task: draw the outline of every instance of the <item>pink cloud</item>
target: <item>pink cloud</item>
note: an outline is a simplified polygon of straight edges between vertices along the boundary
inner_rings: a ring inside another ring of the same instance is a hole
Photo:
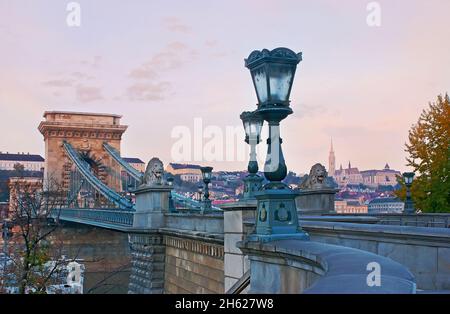
[[[130,100],[135,101],[155,101],[164,99],[165,93],[170,89],[171,85],[169,82],[161,82],[157,83],[136,83],[128,87],[127,94]]]
[[[78,85],[75,91],[77,100],[84,103],[103,99],[103,97],[101,93],[101,89],[97,87],[92,87],[80,85]]]

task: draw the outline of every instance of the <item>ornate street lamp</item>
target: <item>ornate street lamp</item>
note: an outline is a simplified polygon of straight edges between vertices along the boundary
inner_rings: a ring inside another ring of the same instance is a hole
[[[213,167],[201,167],[200,170],[201,170],[204,184],[204,189],[202,205],[202,209],[201,210],[203,214],[211,209],[211,201],[209,198],[209,188],[208,186],[211,181],[211,179]]]
[[[264,120],[262,118],[258,113],[254,111],[255,112],[243,112],[240,116],[241,120],[242,120],[246,136],[245,138],[245,142],[250,145],[250,157],[248,165],[248,171],[249,173],[244,180],[244,200],[255,199],[254,192],[260,190],[262,185],[263,178],[257,175],[258,169],[258,163],[256,157],[256,146],[260,141],[261,130],[263,125]]]
[[[264,170],[266,178],[272,182],[271,186],[276,185],[286,177],[287,173],[287,169],[281,147],[280,128],[279,126],[280,122],[293,112],[290,106],[290,102],[289,98],[297,65],[302,59],[302,54],[293,52],[292,50],[285,48],[278,48],[271,51],[264,49],[261,51],[253,51],[245,61],[245,66],[250,70],[257,95],[258,101],[258,108],[256,111],[262,118],[268,122],[269,126],[268,152]]]
[[[411,188],[412,184],[415,174],[414,172],[406,172],[402,174],[404,175],[403,176],[406,188],[406,199],[405,204],[404,213],[411,214],[415,213],[414,203],[413,203],[411,195]]]
[[[256,113],[268,122],[269,128],[268,150],[264,170],[264,175],[269,182],[263,186],[262,191],[254,193],[258,202],[257,207],[256,233],[249,238],[257,240],[266,241],[285,238],[310,239],[308,234],[299,227],[295,198],[298,194],[281,181],[287,176],[287,169],[281,148],[280,127],[280,122],[293,112],[290,106],[289,98],[297,65],[302,59],[302,55],[286,48],[277,48],[271,51],[264,49],[260,51],[253,51],[245,61],[245,66],[250,70],[258,101],[258,107]]]

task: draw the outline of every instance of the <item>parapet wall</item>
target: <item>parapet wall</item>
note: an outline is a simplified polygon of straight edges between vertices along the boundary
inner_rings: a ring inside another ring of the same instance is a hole
[[[165,235],[164,242],[166,247],[165,266],[165,293],[190,293],[194,294],[203,293],[224,293],[224,260],[223,241],[217,241],[211,242],[206,240],[185,238],[177,236]]]
[[[401,226],[394,226],[315,221],[301,221],[301,225],[310,235],[312,241],[332,244],[359,249],[387,257],[407,267],[415,276],[418,290],[450,290],[450,229]]]
[[[316,294],[343,293],[397,293],[408,294],[416,292],[416,285],[413,275],[403,266],[387,258],[364,251],[350,248],[311,241],[297,240],[280,240],[267,243],[245,241],[241,242],[237,245],[249,256],[251,263],[250,293],[312,293]],[[380,273],[379,284],[368,284],[368,267],[375,263],[379,265]]]

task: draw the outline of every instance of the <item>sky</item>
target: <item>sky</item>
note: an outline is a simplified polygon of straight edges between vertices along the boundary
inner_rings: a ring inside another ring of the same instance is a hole
[[[449,0],[401,0],[377,1],[381,10],[380,26],[369,26],[367,22],[369,1],[361,0],[258,0],[207,1],[203,0],[138,0],[130,1],[108,0],[78,0],[81,11],[79,28],[67,25],[67,0],[0,0],[0,151],[37,153],[44,155],[44,141],[37,128],[45,110],[55,110],[111,113],[123,115],[122,122],[129,126],[122,140],[122,155],[147,161],[156,155],[166,163],[174,161],[172,150],[177,140],[172,133],[179,126],[194,132],[195,119],[200,118],[204,127],[213,126],[224,131],[228,126],[241,130],[240,112],[256,109],[256,96],[249,72],[244,66],[244,59],[255,49],[286,47],[303,54],[303,60],[298,67],[291,94],[291,105],[294,113],[281,123],[283,149],[288,169],[298,173],[307,173],[313,164],[320,162],[328,167],[328,154],[332,137],[338,166],[350,162],[361,170],[383,168],[386,163],[400,171],[406,170],[404,146],[410,128],[417,120],[422,110],[440,94],[450,91],[450,28],[448,24]],[[226,170],[240,170],[246,167],[245,159],[228,161],[191,160],[191,162]]]

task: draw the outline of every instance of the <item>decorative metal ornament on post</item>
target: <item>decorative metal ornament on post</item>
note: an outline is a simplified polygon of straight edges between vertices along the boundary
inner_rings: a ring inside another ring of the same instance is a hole
[[[198,185],[197,190],[198,196],[197,194],[197,198],[200,202],[202,199],[203,187],[202,185]]]
[[[209,186],[208,186],[211,181],[211,179],[213,167],[201,167],[200,169],[202,173],[202,176],[204,184],[204,188],[202,204],[201,213],[205,213],[211,210],[211,201],[209,198]]]
[[[415,212],[414,203],[411,196],[411,188],[412,184],[415,174],[414,172],[406,172],[402,174],[404,175],[403,176],[406,188],[406,198],[405,202],[404,213],[409,214],[414,214]]]
[[[254,112],[262,117],[269,125],[268,151],[264,169],[264,176],[270,182],[263,186],[261,191],[254,193],[257,201],[256,233],[250,236],[250,240],[268,241],[280,239],[294,238],[299,239],[309,239],[309,235],[299,227],[295,198],[298,194],[281,181],[287,176],[287,169],[281,147],[280,128],[280,122],[293,112],[290,106],[289,98],[297,65],[302,59],[302,55],[286,48],[277,48],[271,51],[264,49],[260,51],[253,51],[245,61],[245,66],[250,70],[258,101],[258,109]]]
[[[254,112],[243,112],[240,116],[244,126],[245,134],[246,132],[245,142],[250,145],[250,157],[248,165],[248,170],[249,174],[244,179],[244,195],[243,200],[250,200],[255,199],[254,193],[260,190],[262,185],[263,179],[257,174],[258,170],[258,165],[256,153],[256,145],[258,145],[260,141],[260,135],[264,120],[262,118],[258,113]]]

